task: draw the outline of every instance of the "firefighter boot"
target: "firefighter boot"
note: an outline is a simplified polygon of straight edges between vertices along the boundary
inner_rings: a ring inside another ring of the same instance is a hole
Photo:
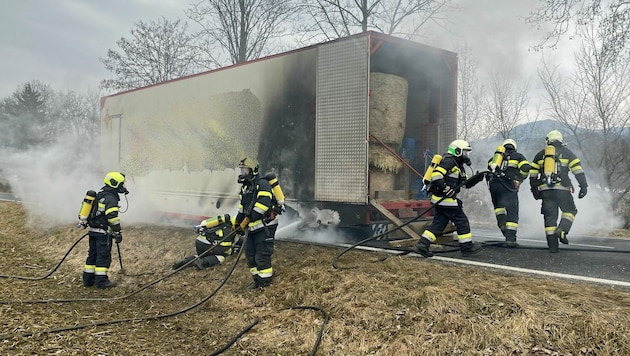
[[[430,244],[431,244],[430,240],[426,239],[427,238],[422,237],[418,242],[416,246],[413,249],[413,251],[427,258],[435,256],[434,255],[430,249]]]
[[[549,249],[551,253],[558,253],[559,251],[558,237],[556,234],[552,234],[546,236]]]
[[[187,263],[196,258],[196,256],[189,256],[173,264],[172,269],[175,270],[176,270],[187,264]],[[190,265],[186,267],[192,267],[192,264],[190,264]]]
[[[270,286],[272,283],[272,277],[259,277],[258,287],[260,288],[264,288]]]
[[[515,248],[519,246],[519,245],[516,241],[516,234],[512,229],[511,231],[507,231],[505,235],[506,239],[505,246],[509,248]]]
[[[253,283],[248,286],[247,289],[250,290],[255,290],[259,288],[260,286],[260,277],[256,274],[251,276],[253,277]]]
[[[83,272],[83,286],[86,287],[92,287],[95,283],[95,275],[96,274],[92,273]]]
[[[475,254],[480,251],[481,247],[479,246],[475,246],[472,241],[467,241],[469,242],[460,243],[460,250],[461,254],[463,257],[467,257]]]
[[[569,244],[569,241],[567,237],[567,233],[561,229],[556,229],[556,234],[558,237],[560,243],[565,244]]]
[[[106,289],[115,287],[117,285],[116,283],[109,280],[107,276],[96,276],[95,281],[97,288],[102,289]]]

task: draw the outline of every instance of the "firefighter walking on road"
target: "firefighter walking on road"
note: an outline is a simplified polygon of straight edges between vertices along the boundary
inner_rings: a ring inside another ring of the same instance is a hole
[[[530,165],[523,154],[517,152],[517,144],[515,140],[508,138],[497,148],[493,156],[488,162],[488,168],[489,172],[486,176],[491,197],[498,226],[505,238],[507,247],[517,247],[518,245],[516,241],[519,217],[519,201],[518,194],[520,185],[529,175]]]
[[[570,243],[567,236],[574,221],[577,211],[572,194],[574,188],[569,177],[569,171],[573,174],[578,183],[580,189],[578,195],[580,199],[586,196],[588,186],[585,174],[582,168],[580,160],[563,142],[563,135],[557,130],[552,130],[546,136],[546,147],[536,154],[531,164],[530,177],[530,184],[532,193],[535,199],[542,200],[541,212],[544,217],[544,228],[549,249],[551,253],[559,252],[559,242],[566,244]],[[558,224],[558,208],[563,212]]]
[[[459,139],[452,142],[448,147],[448,151],[431,173],[430,181],[428,190],[431,194],[431,203],[435,205],[434,215],[432,223],[422,234],[420,240],[413,250],[425,257],[432,257],[433,253],[430,249],[430,244],[436,240],[438,236],[442,234],[449,221],[453,222],[456,227],[460,250],[463,257],[472,255],[476,251],[474,249],[469,221],[463,210],[463,205],[461,200],[457,198],[461,184],[465,182],[465,188],[471,188],[485,178],[483,174],[477,174],[468,181],[464,166],[472,164],[468,155],[472,149],[467,141]]]
[[[122,236],[119,212],[119,194],[128,194],[129,192],[124,185],[125,175],[119,172],[109,172],[104,178],[105,185],[92,197],[92,212],[84,217],[80,211],[80,224],[89,228],[89,248],[83,272],[83,286],[88,287],[95,286],[102,289],[115,287],[116,283],[109,280],[107,273],[111,264],[111,256],[112,240],[119,244],[122,240]]]
[[[249,231],[244,246],[247,263],[253,279],[253,284],[249,286],[249,289],[265,288],[272,283],[273,272],[272,263],[272,257],[274,250],[274,238],[278,223],[278,217],[274,208],[274,197],[271,185],[268,180],[260,177],[258,163],[248,157],[239,162],[240,173],[237,181],[242,184],[239,196],[240,202],[234,228],[241,232]]]

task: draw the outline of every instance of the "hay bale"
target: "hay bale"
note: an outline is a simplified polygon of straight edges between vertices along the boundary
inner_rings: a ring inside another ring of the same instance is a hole
[[[370,196],[375,198],[375,191],[390,191],[394,190],[395,182],[395,173],[391,172],[387,172],[375,167],[370,166],[369,171],[369,186]]]
[[[370,133],[374,135],[382,141],[387,143],[401,145],[403,138],[405,129],[408,89],[408,81],[401,77],[384,73],[372,72],[370,75],[370,86],[371,92],[369,104],[369,123]]]
[[[385,172],[391,172],[395,173],[399,172],[403,165],[402,163],[387,150],[379,144],[370,144],[368,157],[370,166],[376,167]],[[393,149],[395,147],[390,147]]]

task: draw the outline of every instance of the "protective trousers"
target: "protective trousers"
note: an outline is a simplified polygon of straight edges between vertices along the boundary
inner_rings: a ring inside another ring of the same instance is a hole
[[[457,235],[460,246],[460,250],[463,252],[470,250],[473,248],[471,231],[469,221],[463,210],[461,200],[458,199],[458,207],[445,207],[438,205],[435,206],[433,220],[430,226],[423,232],[422,236],[427,238],[432,241],[442,234],[450,220],[456,227]]]
[[[111,254],[112,242],[111,237],[104,233],[94,232],[89,232],[89,245],[88,256],[86,259],[83,275],[83,280],[84,286],[88,287],[95,284],[100,285],[107,284],[108,278],[107,273],[111,263]]]
[[[519,216],[519,206],[518,191],[513,187],[511,182],[507,180],[500,180],[503,178],[495,178],[489,181],[489,188],[496,218],[498,226],[507,241],[516,241]]]
[[[223,246],[219,244],[209,244],[195,239],[195,246],[197,255],[200,256],[205,252],[211,248],[212,250],[199,259],[198,266],[205,268],[212,267],[221,264],[226,255],[230,248],[231,247]],[[221,258],[217,257],[221,255]]]
[[[245,256],[256,287],[265,287],[271,284],[273,274],[272,265],[272,257],[274,249],[274,238],[277,225],[271,225],[249,233],[245,243]]]
[[[545,231],[550,249],[553,245],[557,246],[557,240],[558,236],[568,234],[572,226],[577,211],[572,194],[569,190],[550,189],[541,191],[542,206],[541,211],[544,217],[544,221]],[[558,208],[563,212],[558,224],[558,217],[559,213]]]

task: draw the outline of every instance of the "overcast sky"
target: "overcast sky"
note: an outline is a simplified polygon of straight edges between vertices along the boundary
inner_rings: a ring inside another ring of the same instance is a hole
[[[99,81],[109,75],[98,58],[105,58],[108,48],[117,49],[116,42],[121,37],[128,37],[136,21],[157,20],[161,15],[169,19],[184,18],[183,11],[190,1],[183,0],[2,0],[0,14],[0,98],[12,94],[21,84],[34,80],[39,80],[57,90],[74,90],[83,91],[89,88],[97,88]]]
[[[110,76],[98,59],[105,57],[108,49],[118,49],[116,42],[121,37],[128,37],[135,22],[157,20],[161,15],[172,21],[177,18],[187,20],[183,12],[193,1],[187,0],[3,0],[0,15],[0,98],[10,95],[22,84],[32,80],[38,80],[51,85],[54,90],[71,90],[83,91],[97,88],[100,80]],[[481,69],[500,68],[522,76],[535,76],[535,68],[541,56],[528,50],[542,35],[530,29],[523,19],[540,0],[505,1],[501,0],[459,0],[460,11],[442,15],[452,20],[449,26],[450,33],[438,27],[426,39],[425,43],[453,50],[454,38],[463,39],[473,48]],[[550,54],[557,57],[561,51]]]

